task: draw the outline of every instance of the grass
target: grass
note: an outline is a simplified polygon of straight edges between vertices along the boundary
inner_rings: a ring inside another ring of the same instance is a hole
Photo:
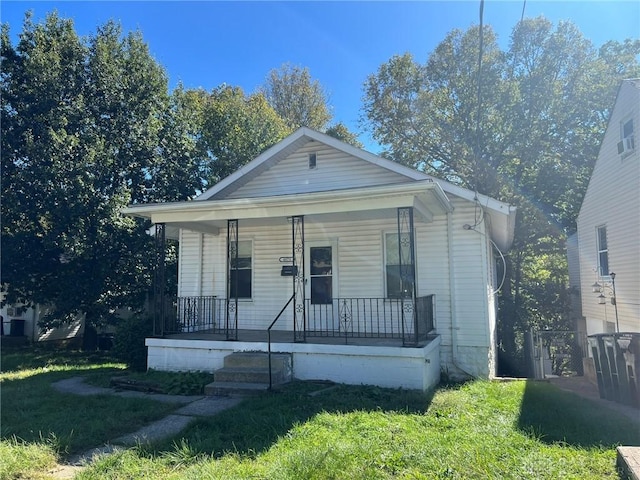
[[[160,418],[174,410],[174,406],[146,399],[124,398],[108,395],[82,396],[58,392],[51,385],[54,381],[75,376],[94,377],[108,377],[124,370],[125,366],[104,355],[88,355],[77,352],[59,352],[44,350],[26,353],[22,350],[2,350],[2,372],[0,376],[1,395],[0,431],[3,441],[14,439],[19,443],[44,444],[58,455],[64,456],[77,453],[105,443],[109,440],[133,431],[156,419]]]
[[[447,479],[452,478],[517,479],[587,479],[618,478],[615,466],[615,447],[620,444],[640,446],[640,429],[627,418],[546,383],[521,381],[505,383],[474,381],[466,384],[441,388],[433,394],[369,387],[337,386],[328,389],[326,385],[303,382],[294,383],[278,392],[246,400],[236,407],[211,418],[200,418],[178,437],[146,448],[139,446],[98,460],[76,477],[85,480],[152,478],[173,479],[391,479]],[[56,369],[62,362],[51,362],[48,373],[42,372],[29,360],[15,363],[16,369],[1,375],[3,394],[2,426],[15,433],[17,439],[3,431],[0,456],[0,478],[44,478],[53,458],[60,453],[65,430],[51,419],[57,416],[32,403],[32,426],[23,425],[10,415],[5,418],[5,386],[18,389],[22,398],[44,394],[47,401],[51,392],[42,390],[49,379],[81,373],[90,376],[122,371],[122,366],[103,359],[96,364],[83,363],[80,357],[74,366],[69,358],[65,369]],[[75,428],[93,429],[109,418],[126,414],[115,405],[117,397],[109,397],[112,401],[100,406],[91,403],[90,408],[102,408],[92,422]],[[133,424],[145,415],[137,409],[128,419],[117,418],[122,428],[132,432]],[[41,435],[29,432],[48,422],[52,425],[40,429]],[[97,400],[83,397],[80,402]],[[60,400],[51,399],[62,409]]]

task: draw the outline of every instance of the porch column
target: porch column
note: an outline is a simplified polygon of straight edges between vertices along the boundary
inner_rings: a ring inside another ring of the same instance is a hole
[[[291,218],[292,230],[292,254],[294,274],[293,277],[293,310],[294,342],[306,342],[306,312],[305,289],[305,257],[304,234],[304,216],[294,216]]]
[[[238,340],[238,277],[237,273],[238,261],[238,219],[235,220],[228,220],[227,225],[227,273],[226,310],[225,331],[227,340]],[[232,281],[233,287],[234,296],[232,298]],[[235,271],[235,275],[231,274]]]
[[[153,293],[153,336],[164,336],[165,332],[166,314],[165,309],[166,273],[166,227],[165,223],[159,223],[155,225],[154,239],[155,243],[154,274]]]
[[[415,277],[415,253],[414,234],[413,207],[402,207],[397,209],[398,225],[398,241],[401,297],[402,306],[401,310],[402,314],[402,326],[403,344],[417,344],[418,340],[417,315],[416,301],[417,295]]]

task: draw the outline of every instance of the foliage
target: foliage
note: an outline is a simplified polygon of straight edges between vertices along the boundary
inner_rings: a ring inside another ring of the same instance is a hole
[[[144,372],[126,371],[126,375],[118,376],[118,380],[140,387],[140,391],[145,391],[144,387],[151,387],[149,391],[173,395],[200,395],[204,393],[204,387],[208,384],[214,381],[214,374],[199,371],[183,372],[176,372],[160,371],[151,369]],[[88,380],[93,384],[98,386],[107,387],[112,386],[111,378],[97,378]]]
[[[325,133],[330,136],[349,144],[358,148],[363,148],[364,146],[358,139],[357,135],[349,130],[347,126],[343,122],[338,122],[327,129]]]
[[[508,51],[501,51],[492,28],[486,25],[482,30],[483,46],[480,66],[480,29],[476,26],[464,31],[452,30],[431,54],[425,64],[419,64],[408,54],[393,57],[365,82],[364,111],[368,127],[376,140],[385,146],[384,156],[517,206],[518,210],[514,244],[507,259],[506,282],[500,297],[501,311],[499,338],[502,349],[515,369],[502,373],[521,374],[517,360],[522,344],[515,339],[529,328],[569,328],[566,262],[564,248],[565,234],[575,230],[576,219],[620,80],[639,74],[640,41],[608,42],[597,52],[572,23],[562,22],[555,27],[545,18],[523,20],[514,27]]]
[[[198,140],[200,147],[205,153],[208,186],[213,185],[250,161],[283,138],[289,133],[283,121],[260,93],[246,96],[241,88],[222,85],[208,93],[202,90],[190,90],[186,92],[196,113],[201,121]]]
[[[50,327],[84,314],[88,332],[98,325],[115,321],[118,307],[140,307],[150,286],[151,238],[145,234],[146,223],[120,215],[121,209],[130,203],[172,199],[186,199],[202,187],[199,174],[201,167],[195,159],[196,150],[179,93],[169,98],[165,73],[150,55],[140,33],[124,34],[116,23],[108,22],[87,38],[77,37],[71,20],[62,19],[53,12],[40,24],[33,24],[28,14],[17,46],[11,44],[8,26],[3,25],[1,46],[3,70],[0,86],[2,90],[2,283],[6,303],[31,305],[40,304],[54,306],[44,321]]]
[[[135,315],[119,322],[114,336],[112,353],[119,359],[124,362],[133,370],[142,371],[146,370],[147,364],[147,349],[145,345],[145,339],[153,335],[153,319],[147,316],[141,315]]]
[[[327,95],[318,80],[313,80],[307,67],[293,66],[287,63],[282,65],[279,69],[274,69],[269,72],[265,84],[261,89],[268,102],[283,120],[287,128],[291,131],[304,126],[315,130],[322,131],[330,120],[332,116],[327,105]]]

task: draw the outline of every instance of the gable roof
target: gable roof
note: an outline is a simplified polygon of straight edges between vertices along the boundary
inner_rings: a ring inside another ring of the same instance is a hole
[[[129,207],[125,213],[150,217],[146,212],[153,210],[173,210],[177,208],[199,209],[198,205],[214,203],[221,207],[225,204],[235,205],[237,201],[231,200],[228,195],[257,177],[310,142],[315,141],[375,166],[406,178],[409,184],[404,187],[397,185],[392,189],[399,189],[417,187],[426,183],[436,183],[443,199],[448,204],[447,194],[475,203],[489,213],[491,220],[489,226],[492,238],[501,249],[508,249],[513,241],[516,208],[508,204],[407,167],[355,147],[330,136],[305,127],[302,127],[245,165],[204,192],[192,201],[187,203],[191,206],[174,203],[142,206],[138,205]],[[271,201],[284,202],[284,197],[277,199],[243,198],[241,203],[259,203],[263,201]],[[322,196],[320,192],[305,194],[315,197]],[[360,189],[355,189],[352,194],[357,195]],[[435,196],[437,190],[429,189]],[[335,196],[338,191],[334,191],[331,195]],[[342,193],[348,194],[346,190]]]
[[[208,200],[222,197],[227,192],[247,182],[303,146],[310,141],[316,141],[382,168],[416,181],[427,180],[433,181],[439,184],[445,192],[470,201],[478,201],[485,207],[496,210],[503,210],[505,203],[437,178],[358,148],[323,133],[305,127],[301,127],[293,133],[261,154],[256,158],[210,188],[194,199],[197,201]]]

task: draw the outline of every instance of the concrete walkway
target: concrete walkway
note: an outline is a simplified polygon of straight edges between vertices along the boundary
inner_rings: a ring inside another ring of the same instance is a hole
[[[640,409],[601,398],[599,394],[598,387],[590,382],[584,377],[556,377],[547,380],[552,384],[564,390],[574,393],[590,400],[604,407],[618,412],[629,418],[632,422],[635,422],[635,428],[640,429]],[[640,480],[640,446],[621,446],[617,448],[617,465],[622,473],[622,478],[634,480]]]
[[[191,423],[195,418],[213,416],[238,404],[243,399],[239,398],[171,395],[130,391],[121,391],[110,388],[98,387],[86,384],[83,377],[74,377],[53,383],[52,387],[60,392],[84,396],[93,395],[114,395],[122,397],[151,399],[157,401],[176,404],[175,412],[136,431],[112,440],[103,446],[89,450],[68,460],[68,465],[76,468],[61,468],[56,478],[71,478],[76,472],[78,467],[87,465],[97,456],[110,454],[131,446],[142,444],[148,444],[177,435]],[[65,476],[67,471],[71,477]]]

